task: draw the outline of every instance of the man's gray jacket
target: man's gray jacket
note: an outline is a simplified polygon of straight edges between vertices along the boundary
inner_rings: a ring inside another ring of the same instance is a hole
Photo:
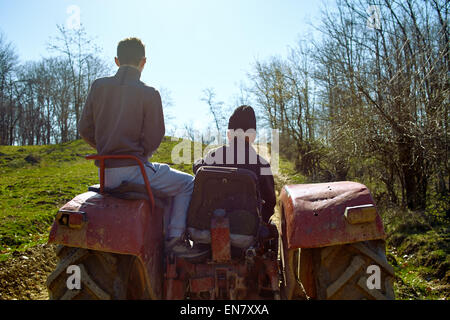
[[[145,162],[159,146],[165,134],[165,129],[161,98],[158,91],[140,81],[140,71],[132,66],[121,66],[115,76],[97,79],[93,82],[78,125],[79,132],[83,139],[96,148],[99,155],[133,155]],[[137,165],[136,161],[128,160],[106,160],[106,167],[119,167]]]

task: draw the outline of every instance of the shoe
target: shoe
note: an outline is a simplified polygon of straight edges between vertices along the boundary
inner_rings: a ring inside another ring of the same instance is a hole
[[[202,249],[198,247],[191,247],[189,243],[180,238],[174,238],[176,237],[169,239],[166,243],[166,252],[170,252],[181,258],[195,258],[205,254],[205,250]]]
[[[271,223],[263,223],[260,225],[259,232],[259,238],[264,241],[266,241],[279,238],[278,237],[278,231],[277,226]]]

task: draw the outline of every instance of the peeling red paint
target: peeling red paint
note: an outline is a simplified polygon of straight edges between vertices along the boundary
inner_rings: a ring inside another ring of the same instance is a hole
[[[228,218],[224,217],[212,217],[211,222],[211,245],[212,255],[213,261],[218,262],[226,262],[231,260],[230,241],[230,237],[229,222]]]
[[[148,271],[148,283],[155,297],[161,297],[162,292],[163,264],[163,213],[162,209],[156,207],[152,213],[147,200],[123,200],[107,195],[103,195],[93,192],[87,192],[79,195],[62,207],[61,210],[84,211],[86,220],[81,228],[77,229],[62,225],[55,219],[50,233],[49,242],[70,246],[121,254],[135,255],[139,258]]]
[[[369,204],[375,205],[372,197],[367,187],[360,183],[344,181],[340,182],[293,185],[283,187],[280,198],[284,213],[288,245],[288,249],[301,248],[311,248],[385,238],[381,217],[377,214],[373,222],[354,224],[350,224],[345,217],[345,208]]]

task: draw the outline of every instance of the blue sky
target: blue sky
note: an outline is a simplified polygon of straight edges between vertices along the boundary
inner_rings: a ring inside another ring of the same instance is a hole
[[[192,122],[198,129],[203,129],[212,121],[205,103],[200,100],[203,89],[211,87],[215,89],[218,100],[224,101],[226,105],[231,105],[239,91],[239,83],[246,80],[254,62],[275,55],[286,56],[289,47],[295,46],[298,39],[314,32],[311,24],[318,25],[320,16],[320,10],[324,3],[332,5],[333,1],[295,0],[209,0],[183,1],[167,0],[163,1],[131,0],[124,1],[108,0],[0,0],[0,29],[14,45],[22,62],[48,56],[47,43],[57,33],[56,24],[66,24],[71,15],[66,10],[72,5],[79,6],[81,14],[81,22],[90,36],[95,37],[102,50],[101,55],[114,66],[113,61],[116,51],[117,42],[125,37],[134,36],[140,37],[146,45],[147,64],[141,79],[149,85],[169,90],[173,105],[170,112],[174,117],[172,124],[181,128],[184,123]]]

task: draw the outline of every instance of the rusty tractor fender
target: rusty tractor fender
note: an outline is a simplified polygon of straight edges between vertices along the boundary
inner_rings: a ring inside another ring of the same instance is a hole
[[[113,197],[109,195],[92,192],[87,192],[77,196],[62,207],[58,212],[50,232],[48,243],[59,244],[67,246],[120,254],[137,256],[146,271],[146,281],[151,297],[155,299],[162,299],[163,259],[163,213],[161,208],[157,207],[151,208],[152,204],[145,200],[126,200]]]
[[[320,247],[386,238],[381,218],[377,210],[370,192],[366,186],[355,182],[344,181],[339,182],[308,184],[288,185],[283,188],[280,197],[281,222],[285,224],[284,228],[286,235],[288,249]]]

